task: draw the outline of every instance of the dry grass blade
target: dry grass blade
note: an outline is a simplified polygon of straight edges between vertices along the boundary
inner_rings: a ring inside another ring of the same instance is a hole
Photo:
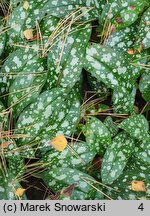
[[[0,7],[2,10],[5,16],[8,12],[9,6],[9,4],[8,0],[1,0],[0,3]]]
[[[101,39],[100,43],[103,44],[105,44],[107,39],[110,35],[112,31],[112,25],[110,21],[109,17],[112,11],[112,10],[111,6],[108,12],[107,16],[104,23],[103,29],[101,35],[100,34]]]
[[[77,23],[78,20],[87,13],[94,8],[90,8],[86,10],[88,11],[82,12],[83,7],[81,8],[79,8],[71,13],[62,20],[61,19],[59,23],[58,21],[58,24],[53,32],[48,39],[48,40],[45,44],[43,52],[44,57],[48,51],[49,52],[51,48],[61,40],[61,38],[60,37],[57,41],[56,38],[57,38],[61,35],[67,30],[67,34],[66,32],[67,35],[72,34],[72,32],[71,30],[68,31],[67,29],[69,28],[70,29],[70,28],[73,24]],[[86,21],[80,24],[79,25],[79,26],[84,25],[86,25],[84,24],[88,22]],[[81,12],[81,14],[78,13]]]
[[[106,194],[98,188],[97,187],[93,185],[94,184],[89,182],[93,179],[90,179],[89,177],[88,181],[85,177],[80,176],[82,177],[79,177],[89,185],[94,188],[94,189],[102,194],[109,199],[112,200],[112,198]],[[94,183],[96,183],[95,181]]]

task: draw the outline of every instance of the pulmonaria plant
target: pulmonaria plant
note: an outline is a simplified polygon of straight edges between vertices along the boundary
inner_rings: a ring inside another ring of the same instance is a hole
[[[114,0],[107,1],[101,0],[43,0],[36,1],[12,0],[6,1],[2,0],[0,4],[0,158],[0,199],[30,199],[30,188],[24,184],[30,177],[34,176],[48,188],[48,192],[43,199],[70,199],[74,200],[123,199],[150,199],[150,143],[149,126],[150,92],[150,4],[149,0],[118,1]]]

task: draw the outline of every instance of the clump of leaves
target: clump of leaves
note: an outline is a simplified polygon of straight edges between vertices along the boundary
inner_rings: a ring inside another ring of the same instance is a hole
[[[149,72],[150,66],[150,28],[150,4],[148,0],[119,1],[114,0],[106,1],[101,0],[87,1],[68,0],[60,1],[50,0],[40,1],[3,0],[0,4],[0,158],[0,199],[29,199],[26,193],[33,185],[26,188],[22,186],[31,176],[38,178],[43,182],[50,192],[45,198],[50,199],[143,199],[150,199],[150,146],[149,123],[150,97],[150,76]]]

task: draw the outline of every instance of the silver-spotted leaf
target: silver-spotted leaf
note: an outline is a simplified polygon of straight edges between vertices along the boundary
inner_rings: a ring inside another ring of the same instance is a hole
[[[62,134],[62,133],[66,136],[72,136],[70,135],[74,132],[77,125],[80,119],[80,102],[75,92],[72,91],[67,97],[66,101],[62,102],[61,107],[60,105],[61,109],[56,110],[51,118],[51,120],[47,125],[47,127],[42,130],[39,136],[43,139],[49,139],[54,137],[58,134]]]
[[[90,164],[95,155],[92,151],[90,151],[88,146],[86,142],[79,142],[75,143],[69,143],[68,146],[64,151],[60,152],[53,150],[49,152],[48,152],[42,157],[41,161],[46,164],[47,164],[46,166],[50,168],[60,167],[60,166],[64,167],[68,167],[77,169],[81,171],[86,171],[86,170]],[[47,146],[49,145],[48,143]]]
[[[112,119],[109,115],[108,117],[106,117],[105,121],[104,119],[104,124],[108,129],[110,133],[111,137],[113,137],[118,133],[118,129],[116,123],[115,125],[115,121],[114,123]]]
[[[112,97],[114,109],[114,110],[117,114],[118,112],[122,114],[127,113],[134,113],[135,111],[134,104],[136,92],[136,88],[134,86],[131,92],[127,90],[127,89],[122,86],[119,86],[114,89]]]
[[[86,124],[84,129],[85,131],[86,142],[90,150],[96,154],[98,154],[103,155],[106,149],[110,144],[111,142],[111,138],[110,133],[106,126],[98,119],[94,117],[90,117],[92,118],[89,118]]]
[[[76,169],[72,169],[67,167],[65,168],[61,167],[57,167],[55,168],[51,168],[42,174],[42,178],[48,187],[52,188],[55,191],[61,190],[61,189],[70,185],[75,184],[76,186],[72,194],[71,199],[76,200],[83,200],[94,199],[95,196],[97,191],[89,184],[93,184],[93,182],[94,178],[93,178],[87,174]]]
[[[5,173],[6,171],[6,167],[4,168],[5,165],[4,164],[0,162],[0,200],[14,200],[19,198],[17,197],[16,197],[15,193],[17,189],[17,188],[21,188],[20,181],[22,180],[25,168],[24,163],[24,159],[20,157],[13,156],[7,160],[7,173]],[[26,197],[27,196],[23,195],[22,199],[26,199]]]
[[[44,10],[41,14],[40,10],[44,8],[45,3],[47,3],[47,0],[40,0],[36,1],[29,1],[29,7],[27,11],[25,7],[24,9],[24,3],[23,1],[18,4],[18,6],[13,9],[12,13],[11,13],[7,22],[7,26],[11,27],[8,33],[9,38],[8,36],[7,46],[14,50],[14,44],[18,43],[19,42],[23,42],[23,40],[26,44],[26,40],[24,36],[23,32],[28,29],[35,29],[36,32],[36,22],[39,22],[44,16],[46,12]]]
[[[21,113],[17,122],[16,127],[16,133],[26,134],[30,138],[20,139],[20,144],[26,143],[36,138],[37,140],[42,139],[47,139],[47,138],[51,139],[55,137],[58,133],[61,134],[63,133],[70,136],[76,126],[77,123],[79,118],[80,112],[80,103],[79,101],[71,91],[69,95],[69,91],[65,91],[65,89],[57,88],[55,88],[50,91],[46,91],[40,94],[38,98]]]
[[[139,87],[140,90],[144,99],[148,102],[150,102],[150,74],[148,70],[147,73],[143,73],[140,80]]]
[[[7,115],[6,109],[2,101],[0,99],[0,128],[3,128],[3,125],[6,123]]]
[[[27,62],[27,64],[23,67],[21,71],[17,73],[17,75],[14,80],[11,84],[9,90],[8,102],[8,106],[12,106],[13,113],[16,117],[22,112],[25,107],[36,99],[45,83],[47,76],[46,60],[35,55],[31,60]]]
[[[0,17],[0,56],[1,56],[4,50],[6,39],[6,34],[2,19],[1,15]]]
[[[144,49],[146,49],[150,47],[150,6],[144,13],[141,18],[141,22],[140,22],[137,35],[137,40],[134,46],[135,49],[141,51]]]
[[[78,27],[74,26],[70,26],[70,30],[69,31],[67,27],[66,31],[61,28],[59,33],[53,46],[50,44],[52,46],[48,54],[48,60],[47,62],[49,71],[46,85],[48,90],[54,87],[67,87],[72,88],[75,84],[76,82],[80,80],[82,71],[86,48],[91,34],[91,27],[88,23],[87,25],[80,26]]]
[[[93,93],[98,95],[99,97],[106,96],[108,95],[110,91],[108,87],[101,81],[99,81],[93,76],[89,73],[87,73],[87,78],[89,83],[91,87],[91,89]]]
[[[17,77],[18,73],[22,71],[23,69],[27,64],[30,65],[33,63],[32,60],[37,54],[37,46],[34,46],[34,45],[29,48],[28,46],[25,48],[19,48],[15,51],[11,53],[10,54],[7,58],[3,65],[2,66],[0,73],[1,81],[0,79],[1,84],[0,87],[0,91],[1,93],[5,93],[8,92],[10,86],[13,80]]]
[[[64,18],[66,17],[71,19],[74,15],[74,17],[78,17],[78,20],[88,20],[97,19],[101,13],[103,0],[94,0],[90,1],[80,0],[63,0],[65,1],[59,0],[55,0],[51,1],[48,1],[43,8],[43,11],[45,11],[49,14],[60,18]]]
[[[111,186],[118,190],[118,192],[112,191],[108,191],[110,192],[109,194],[113,199],[122,200],[134,200],[145,199],[149,197],[150,193],[150,184],[149,179],[150,177],[149,172],[144,171],[130,165],[128,165],[128,166],[124,172],[122,174]],[[136,192],[132,190],[132,182],[134,181],[142,181],[145,185],[147,191],[145,192]]]
[[[106,18],[115,28],[120,29],[127,27],[134,23],[138,18],[141,13],[143,12],[144,8],[148,6],[149,4],[149,0],[136,0],[128,1],[124,0],[120,1],[116,0],[110,0],[103,8],[103,12],[100,18],[100,20],[104,25]]]
[[[150,139],[145,140],[139,141],[138,141],[135,148],[135,154],[133,156],[134,163],[136,167],[137,167],[141,170],[148,172],[150,172]]]
[[[148,133],[149,127],[147,119],[143,116],[145,115],[138,114],[140,115],[135,115],[131,116],[120,123],[119,128],[120,128],[126,131],[129,135],[135,139],[140,140],[144,140],[149,138],[149,134]]]
[[[135,28],[131,27],[128,27],[119,31],[117,31],[111,34],[108,38],[105,43],[108,46],[113,47],[113,49],[118,49],[122,51],[126,51],[126,52],[131,48],[132,48],[134,41],[134,36],[135,38],[134,32],[135,34]]]
[[[133,139],[129,137],[129,135],[123,132],[121,133],[120,133],[112,140],[112,144],[108,147],[104,155],[102,163],[102,167],[101,172],[102,182],[106,184],[112,184],[122,173],[133,151],[135,144]]]

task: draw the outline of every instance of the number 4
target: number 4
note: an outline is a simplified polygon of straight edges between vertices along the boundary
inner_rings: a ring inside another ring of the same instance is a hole
[[[138,208],[139,210],[143,211],[144,209],[143,203],[141,203]]]

